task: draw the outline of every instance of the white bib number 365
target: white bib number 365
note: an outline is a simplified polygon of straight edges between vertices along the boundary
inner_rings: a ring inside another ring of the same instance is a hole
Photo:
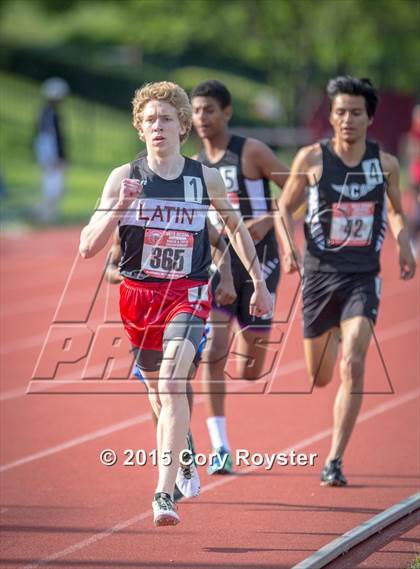
[[[167,231],[147,228],[145,232],[141,265],[144,272],[150,276],[158,278],[166,278],[171,279],[184,277],[191,272],[194,239],[193,234],[183,231]]]
[[[339,246],[350,246],[354,247],[371,245],[375,202],[346,202],[344,203],[333,203],[332,208],[333,213],[332,216],[329,244]]]

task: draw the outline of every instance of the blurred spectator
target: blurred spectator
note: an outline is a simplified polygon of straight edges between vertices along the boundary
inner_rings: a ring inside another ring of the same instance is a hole
[[[65,142],[58,110],[59,105],[69,92],[69,87],[66,81],[57,77],[46,79],[41,88],[42,93],[46,100],[39,116],[34,144],[35,155],[42,171],[42,199],[36,211],[36,215],[39,221],[47,224],[58,220],[60,199],[64,191],[66,161]]]
[[[406,148],[408,163],[410,187],[418,193],[420,188],[420,103],[413,108],[411,127],[407,135]]]
[[[410,236],[418,257],[420,252],[420,162],[420,103],[413,108],[411,125],[410,129],[406,135],[405,148],[410,188],[414,195],[415,206],[413,215],[410,216],[409,223]]]
[[[1,173],[0,174],[0,198],[2,198],[6,196],[6,188],[5,186],[3,177]]]

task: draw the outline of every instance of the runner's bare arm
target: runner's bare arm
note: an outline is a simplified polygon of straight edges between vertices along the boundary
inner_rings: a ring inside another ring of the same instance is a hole
[[[237,295],[235,290],[231,268],[231,258],[229,250],[225,240],[213,225],[207,219],[207,224],[209,233],[210,243],[212,247],[212,254],[213,260],[217,267],[220,276],[220,280],[215,291],[215,298],[217,306],[231,304],[236,299]]]
[[[388,220],[391,231],[396,241],[399,254],[400,273],[402,279],[407,280],[414,276],[416,268],[416,263],[411,249],[406,218],[403,211],[399,186],[399,167],[398,160],[393,156],[389,154],[381,152],[381,161],[384,171],[388,175],[387,184],[387,192]]]
[[[314,151],[314,146],[309,146],[301,149],[297,154],[292,165],[290,175],[286,183],[281,197],[278,202],[278,212],[275,218],[275,222],[276,230],[281,242],[283,251],[283,260],[285,271],[289,273],[299,270],[300,260],[300,254],[296,246],[294,239],[294,224],[292,216],[293,212],[301,205],[304,199],[305,189],[309,182],[307,173],[310,166],[311,155]]]
[[[250,234],[255,244],[261,241],[272,228],[273,228],[274,224],[273,218],[274,212],[270,212],[261,216],[257,218],[246,220],[244,223]]]
[[[256,139],[248,138],[245,144],[244,151],[244,161],[251,162],[258,168],[261,177],[264,177],[274,182],[279,188],[283,188],[289,176],[289,169],[274,153],[267,145]]]
[[[236,252],[249,273],[254,282],[262,281],[262,276],[254,245],[248,231],[246,229],[241,218],[232,206],[226,195],[226,190],[220,173],[214,168],[208,168],[203,166],[203,171],[211,203],[217,211],[224,223],[229,238]]]
[[[218,212],[225,225],[228,236],[235,250],[251,278],[253,282],[255,291],[251,299],[250,310],[250,315],[260,316],[271,311],[273,306],[272,298],[268,291],[262,275],[254,244],[240,217],[234,209],[227,198],[226,191],[221,175],[216,169],[203,166],[203,172],[211,203]]]
[[[116,227],[119,220],[135,198],[138,197],[141,187],[138,180],[128,178],[130,170],[129,163],[113,170],[106,181],[99,206],[91,218],[87,226],[84,227],[81,233],[79,249],[80,255],[86,258],[94,256],[105,246]]]
[[[245,141],[243,162],[251,163],[256,166],[260,176],[268,179],[274,182],[278,187],[283,188],[289,175],[289,170],[266,144],[256,139],[249,138]],[[245,224],[255,242],[261,241],[265,236],[274,226],[273,215],[273,211],[251,220],[247,220]]]
[[[119,263],[121,259],[121,249],[120,240],[117,228],[114,233],[113,242],[109,252],[106,266],[105,277],[107,281],[113,284],[117,284],[121,282],[123,278],[119,270]]]
[[[212,257],[220,273],[227,278],[232,278],[231,267],[231,258],[228,247],[224,238],[217,230],[211,222],[207,219],[207,225],[209,234],[209,238],[212,249]]]

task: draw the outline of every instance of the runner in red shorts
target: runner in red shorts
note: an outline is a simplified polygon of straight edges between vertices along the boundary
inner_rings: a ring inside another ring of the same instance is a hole
[[[255,290],[250,302],[250,313],[260,316],[272,310],[272,301],[264,281],[251,237],[227,198],[223,180],[218,172],[180,154],[180,145],[187,139],[191,126],[191,108],[186,92],[173,83],[161,82],[147,85],[137,91],[133,103],[133,124],[146,144],[147,153],[131,163],[115,169],[106,182],[99,207],[81,234],[80,252],[83,257],[92,257],[104,247],[119,224],[122,254],[120,269],[124,279],[121,288],[121,317],[131,341],[139,348],[138,362],[146,381],[150,400],[159,417],[157,430],[158,464],[159,475],[153,502],[154,519],[157,526],[176,525],[180,521],[173,502],[173,493],[180,462],[179,457],[184,448],[190,420],[186,391],[188,374],[202,336],[211,301],[207,282],[211,258],[206,218],[208,208],[211,204],[221,215],[233,246],[251,276]]]
[[[216,229],[208,220],[207,224],[213,259],[213,268],[216,267],[219,276],[214,295],[214,301],[217,306],[229,305],[236,300],[236,293],[231,268],[231,259],[228,246]],[[195,490],[194,486],[199,486],[199,479],[195,469],[195,464],[188,464],[195,455],[193,438],[190,430],[187,437],[188,447],[185,457],[185,462],[178,471],[173,500],[178,501]],[[122,255],[119,233],[117,229],[114,234],[112,244],[108,254],[105,273],[105,279],[112,284],[120,284],[123,280],[119,267]],[[203,350],[206,344],[208,329],[207,324],[205,334],[201,341],[189,373],[189,380],[193,378],[200,363]],[[190,416],[192,417],[194,395],[191,381],[187,381],[186,387]],[[144,383],[144,377],[136,362],[132,371],[132,375]],[[157,428],[158,417],[152,409],[152,421]],[[133,353],[137,354],[138,348],[133,346]],[[211,278],[213,279],[216,273],[213,273]]]

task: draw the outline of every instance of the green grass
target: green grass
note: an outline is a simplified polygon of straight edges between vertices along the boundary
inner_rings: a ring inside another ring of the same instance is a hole
[[[131,123],[130,108],[125,112],[70,96],[62,105],[62,116],[66,137],[69,156],[69,164],[66,180],[67,189],[62,201],[62,211],[61,222],[66,223],[82,222],[87,220],[97,201],[109,172],[115,167],[131,160],[143,147]],[[32,151],[32,144],[37,116],[42,103],[38,83],[0,72],[0,120],[2,126],[0,136],[0,169],[6,188],[7,196],[2,198],[2,219],[17,219],[40,200],[40,172]],[[191,143],[182,149],[187,153],[193,153],[193,146]]]
[[[239,75],[214,69],[197,67],[190,66],[176,69],[171,72],[171,79],[182,86],[190,93],[196,85],[205,80],[212,79],[216,79],[227,85],[232,95],[233,105],[234,111],[232,120],[234,124],[251,124],[257,126],[268,126],[272,125],[272,121],[264,120],[259,114],[257,110],[257,103],[261,96],[268,95],[272,97],[276,96],[275,90],[264,84]]]
[[[416,556],[416,557],[413,561],[407,568],[408,569],[420,569],[420,555],[418,556]]]
[[[131,123],[131,113],[129,107],[126,112],[71,96],[61,105],[69,155],[69,164],[66,180],[66,192],[62,200],[60,224],[82,223],[87,221],[100,195],[107,176],[114,167],[131,160],[143,147]],[[32,151],[32,144],[37,116],[42,103],[38,83],[12,75],[0,72],[0,174],[5,183],[7,195],[0,200],[2,221],[15,221],[24,218],[29,222],[33,222],[27,212],[40,201],[40,172]],[[191,76],[183,74],[185,70],[179,70],[175,79],[181,82],[198,81],[202,78],[200,70],[189,69]],[[197,142],[191,137],[183,148],[185,155],[195,154]],[[285,164],[290,165],[294,152],[291,148],[280,151],[280,157]],[[258,91],[253,83],[244,81],[240,86],[247,95]],[[278,189],[271,183],[273,195],[278,196]],[[402,188],[406,176],[403,168],[402,175]]]
[[[79,223],[87,220],[99,197],[108,174],[114,167],[131,160],[143,147],[131,123],[131,113],[129,107],[126,112],[71,96],[62,103],[61,110],[69,157],[69,165],[66,178],[66,191],[61,204],[61,223]],[[0,170],[6,186],[6,197],[2,198],[2,220],[19,219],[40,201],[40,172],[32,150],[32,146],[37,117],[42,104],[42,100],[38,83],[23,78],[0,72],[0,119],[2,127],[0,137]],[[257,91],[256,85],[244,80],[237,88],[248,95]],[[192,138],[183,147],[183,152],[187,155],[192,155],[196,150],[195,142]],[[195,82],[202,78],[198,69],[188,80]],[[186,79],[180,69],[178,80]]]
[[[86,221],[98,200],[107,176],[114,167],[130,161],[144,147],[131,124],[131,114],[130,109],[125,112],[70,96],[63,103],[61,109],[69,156],[69,165],[66,178],[66,192],[62,200],[62,212],[60,223],[76,223]],[[40,200],[40,172],[32,151],[32,144],[37,116],[42,104],[38,83],[0,72],[0,121],[2,126],[0,136],[0,169],[6,188],[7,196],[2,198],[2,220],[19,218]],[[188,141],[182,151],[189,156],[195,152],[194,142]]]
[[[62,104],[62,115],[69,155],[69,166],[67,178],[67,191],[62,203],[63,221],[80,221],[86,217],[95,204],[107,175],[112,168],[131,159],[141,147],[137,141],[134,129],[130,127],[130,114],[91,103],[71,96]],[[24,210],[38,202],[40,198],[40,172],[32,151],[32,144],[35,131],[36,120],[42,101],[37,83],[5,74],[0,72],[1,97],[0,106],[0,119],[2,126],[0,139],[1,171],[5,184],[7,194],[2,203],[3,217],[18,216]]]

